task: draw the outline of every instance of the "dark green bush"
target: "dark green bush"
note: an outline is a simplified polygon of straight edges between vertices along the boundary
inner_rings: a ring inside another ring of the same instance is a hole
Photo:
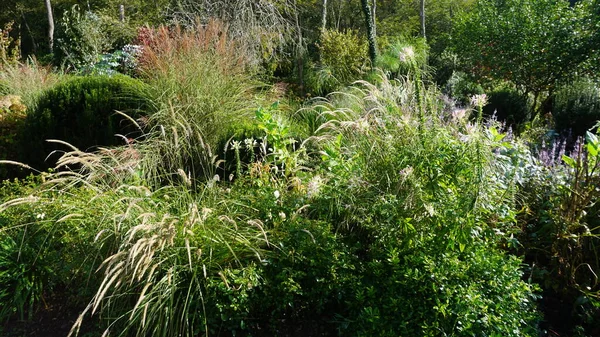
[[[359,280],[353,289],[353,297],[348,303],[349,315],[342,327],[347,329],[345,336],[398,336],[399,332],[406,336],[518,336],[535,336],[535,327],[524,323],[535,323],[530,285],[521,281],[522,274],[519,270],[520,261],[486,244],[475,244],[461,253],[457,250],[444,252],[432,243],[426,247],[419,247],[410,252],[399,253],[395,248],[380,250],[366,263],[361,270]]]
[[[520,93],[514,88],[507,86],[501,86],[496,88],[487,95],[488,103],[483,110],[485,115],[491,116],[495,114],[498,120],[505,122],[509,125],[519,126],[528,121],[531,115],[527,96]]]
[[[552,97],[553,101],[552,113],[554,117],[556,125],[556,131],[561,134],[566,134],[571,132],[574,137],[585,135],[586,131],[594,126],[600,118],[600,87],[598,84],[588,80],[582,80],[565,86],[556,91]]]
[[[120,134],[128,138],[134,138],[139,135],[138,131],[128,119],[114,111],[121,111],[135,119],[146,108],[148,103],[144,97],[145,85],[140,81],[124,76],[119,75],[110,77],[99,76],[77,77],[60,84],[42,94],[36,109],[27,116],[22,137],[22,161],[40,167],[44,167],[43,160],[53,151],[57,149],[57,145],[44,142],[48,139],[56,139],[65,141],[82,150],[89,150],[98,145],[105,146],[123,144],[125,140],[114,135]],[[65,150],[64,146],[59,150]]]

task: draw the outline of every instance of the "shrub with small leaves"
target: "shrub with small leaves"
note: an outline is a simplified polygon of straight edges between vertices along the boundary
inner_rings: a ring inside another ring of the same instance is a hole
[[[102,145],[104,146],[122,144],[132,138],[139,136],[139,130],[129,119],[117,113],[117,111],[130,115],[130,118],[137,118],[148,104],[145,94],[146,87],[142,82],[123,75],[103,76],[74,77],[44,92],[39,99],[39,103],[35,110],[28,114],[23,132],[21,144],[23,153],[21,157],[22,161],[37,168],[52,166],[52,164],[42,162],[52,151],[56,150],[55,146],[45,142],[48,138],[65,141],[83,150]]]
[[[353,82],[360,79],[363,73],[363,69],[367,62],[367,45],[365,41],[359,38],[357,33],[353,31],[342,32],[333,30],[324,30],[321,35],[321,39],[318,44],[319,52],[319,62],[307,70],[306,77],[307,89],[311,92],[318,95],[324,95],[341,87],[349,85]]]

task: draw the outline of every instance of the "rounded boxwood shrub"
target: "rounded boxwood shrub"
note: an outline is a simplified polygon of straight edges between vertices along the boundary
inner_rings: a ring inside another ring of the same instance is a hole
[[[131,139],[139,136],[139,130],[125,117],[116,113],[118,111],[128,114],[131,118],[137,118],[148,106],[148,102],[145,97],[145,84],[135,79],[123,75],[99,76],[75,77],[48,90],[43,93],[35,110],[27,116],[22,139],[22,161],[37,168],[50,167],[59,155],[54,155],[44,162],[45,158],[54,150],[67,150],[64,146],[46,142],[47,139],[56,139],[65,141],[82,150],[92,150],[97,146],[107,146],[123,144],[124,140],[115,134],[120,134]]]

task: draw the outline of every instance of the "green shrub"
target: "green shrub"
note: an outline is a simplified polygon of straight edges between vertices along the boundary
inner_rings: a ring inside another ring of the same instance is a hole
[[[415,248],[412,252],[400,253],[393,249],[387,250],[387,255],[373,256],[371,261],[366,262],[360,274],[360,280],[354,290],[352,301],[347,302],[349,307],[349,316],[341,317],[344,334],[354,336],[437,336],[444,335],[467,336],[479,335],[496,336],[537,336],[535,326],[536,316],[532,309],[532,302],[535,298],[531,293],[532,287],[521,280],[520,259],[508,257],[502,252],[485,244],[474,244],[463,252],[445,251],[433,245]]]
[[[484,92],[483,87],[480,85],[467,78],[466,74],[459,72],[454,72],[446,84],[445,88],[445,92],[449,95],[456,100],[459,105],[466,106],[468,105],[472,96],[478,94],[483,94]]]
[[[23,104],[19,96],[10,95],[6,96],[0,96],[0,160],[16,160],[19,156],[19,152],[18,135],[21,134],[26,116],[27,107]],[[13,176],[20,170],[15,166],[8,166],[2,165],[0,168],[0,181]]]
[[[43,161],[52,151],[56,150],[56,145],[46,143],[46,139],[55,139],[65,141],[84,151],[97,146],[105,146],[123,144],[124,140],[114,135],[120,134],[127,138],[135,138],[139,133],[129,120],[114,111],[120,111],[135,118],[148,106],[144,94],[146,85],[129,77],[119,75],[111,77],[96,76],[86,77],[75,77],[48,90],[43,93],[35,110],[28,114],[23,131],[21,144],[22,148],[22,161],[37,168],[51,167],[53,163],[44,164]]]
[[[307,90],[312,93],[318,95],[325,95],[344,86],[350,85],[353,82],[360,79],[367,61],[367,45],[365,40],[359,38],[356,32],[350,30],[345,32],[330,30],[325,30],[321,35],[321,39],[318,44],[319,54],[319,63],[311,66],[306,69],[306,80]]]
[[[488,104],[483,108],[484,115],[491,116],[495,114],[498,120],[505,122],[509,125],[516,126],[520,126],[530,120],[531,114],[530,105],[527,96],[520,93],[515,89],[509,86],[497,87],[487,94]]]
[[[58,24],[56,43],[54,54],[57,63],[68,68],[79,70],[89,67],[100,61],[101,55],[105,53],[122,47],[132,41],[136,34],[135,30],[126,23],[110,17],[90,11],[81,10],[78,5],[74,5],[71,9],[65,12]]]
[[[553,103],[552,110],[556,125],[556,130],[561,134],[572,133],[574,138],[585,135],[585,132],[593,127],[600,119],[600,86],[595,82],[583,79],[574,83],[559,88],[554,94],[552,98]]]

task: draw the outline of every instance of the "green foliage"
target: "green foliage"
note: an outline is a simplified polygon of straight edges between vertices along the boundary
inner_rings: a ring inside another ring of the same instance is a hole
[[[94,260],[100,250],[93,237],[99,223],[81,220],[80,212],[84,207],[90,216],[87,220],[92,220],[92,215],[98,215],[98,203],[88,202],[89,191],[81,190],[72,190],[69,194],[72,199],[61,197],[58,193],[48,190],[38,193],[45,177],[30,177],[21,181],[4,181],[0,189],[0,257],[0,320],[3,322],[16,316],[21,320],[30,320],[45,300],[59,292],[71,301],[74,308],[82,305],[80,296],[89,296],[86,286],[95,282],[90,277],[99,262]],[[22,195],[36,194],[36,197],[20,198]],[[53,201],[61,199],[60,205]],[[71,219],[65,216],[71,213]]]
[[[18,149],[18,136],[22,131],[26,114],[27,107],[23,105],[19,96],[8,95],[10,96],[0,96],[0,158],[5,159],[15,159],[19,156]],[[14,174],[16,170],[14,167],[0,166],[0,180],[1,180]]]
[[[127,118],[116,113],[118,111],[128,114],[135,118],[139,115],[139,111],[147,107],[145,96],[146,88],[144,84],[137,80],[120,75],[111,77],[104,76],[74,77],[44,92],[40,98],[37,107],[27,117],[21,141],[22,160],[35,167],[44,167],[43,160],[52,151],[56,149],[55,145],[46,143],[46,139],[55,139],[65,141],[83,150],[96,146],[122,144],[122,137],[134,138],[138,131]],[[114,136],[121,133],[121,137]]]
[[[361,287],[355,289],[355,299],[349,304],[354,315],[344,323],[347,332],[354,336],[396,336],[400,333],[409,336],[436,336],[445,335],[468,336],[483,334],[493,336],[537,336],[534,326],[523,325],[524,321],[535,322],[535,317],[530,308],[535,297],[531,296],[531,287],[520,280],[519,259],[507,258],[504,253],[492,248],[475,244],[464,252],[450,251],[441,253],[437,247],[433,251],[419,246],[411,253],[399,253],[393,249],[379,259],[374,259],[365,265],[360,283]]]
[[[585,142],[581,139],[574,145],[573,152],[565,155],[564,144],[558,144],[540,151],[539,161],[535,161],[529,165],[530,172],[523,188],[523,202],[524,211],[519,217],[523,231],[519,239],[522,244],[523,253],[531,267],[531,277],[541,285],[546,293],[564,303],[561,308],[555,308],[571,326],[580,324],[593,334],[595,322],[599,314],[598,305],[600,291],[597,275],[600,270],[600,261],[597,255],[597,248],[600,243],[598,216],[598,171],[599,165],[598,148],[600,143],[597,134],[587,132]]]
[[[484,113],[489,116],[495,115],[498,120],[500,120],[517,129],[530,119],[531,112],[530,105],[528,98],[510,85],[506,84],[504,85],[498,86],[488,93],[488,104],[484,109]]]
[[[19,41],[14,41],[14,39],[10,36],[14,22],[5,23],[3,28],[0,28],[0,69],[4,68],[5,65],[13,64],[17,62],[20,56]]]
[[[332,30],[325,30],[321,35],[320,43],[318,43],[320,62],[308,70],[306,76],[307,90],[317,95],[324,95],[360,79],[367,61],[367,46],[366,42],[358,36],[356,32],[351,30],[344,32]]]
[[[539,93],[545,91],[552,91],[557,83],[566,81],[587,69],[587,61],[595,57],[596,49],[590,47],[597,31],[593,26],[594,17],[592,1],[580,1],[572,8],[567,1],[546,0],[524,1],[509,1],[479,0],[475,10],[458,18],[456,32],[454,36],[454,51],[460,56],[464,69],[481,81],[492,80],[502,80],[511,81],[521,90],[525,92]]]
[[[448,36],[453,28],[453,18],[462,13],[467,12],[474,6],[474,0],[428,0],[425,2],[426,28],[427,38],[433,48],[435,55],[443,50],[447,43]],[[418,36],[420,33],[420,13],[419,2],[410,0],[400,0],[392,3],[385,2],[377,4],[378,11],[377,16],[378,22],[377,29],[379,34],[383,36],[393,36],[399,33],[411,36]]]
[[[467,106],[470,102],[471,96],[478,94],[483,94],[484,90],[481,85],[478,84],[467,78],[466,74],[459,72],[453,72],[452,76],[448,80],[445,86],[445,90],[452,98],[456,100],[459,105],[463,106]]]
[[[138,61],[137,59],[141,53],[141,49],[140,46],[132,45],[126,45],[122,48],[111,53],[101,55],[99,59],[95,64],[81,68],[80,72],[89,75],[113,75],[118,72],[119,73],[129,75],[135,75],[137,69]]]
[[[411,75],[415,75],[415,72],[422,72],[425,68],[427,64],[428,53],[429,47],[424,39],[418,38],[397,38],[394,42],[390,43],[384,50],[378,59],[378,65],[383,71],[391,73],[395,77]]]
[[[579,81],[560,87],[554,94],[552,98],[552,113],[555,119],[557,132],[564,134],[571,132],[574,137],[582,136],[600,120],[600,88],[597,82],[584,79],[580,79]]]
[[[320,149],[322,164],[320,193],[310,203],[314,209],[309,215],[337,225],[337,232],[355,248],[358,261],[353,261],[354,277],[344,283],[342,299],[346,309],[336,309],[338,326],[348,336],[393,336],[400,332],[418,336],[448,334],[535,335],[532,288],[520,280],[519,261],[505,256],[493,246],[508,238],[503,233],[514,232],[516,169],[509,158],[493,157],[491,149],[509,150],[513,147],[496,128],[466,124],[464,119],[457,118],[447,123],[438,124],[438,118],[416,119],[419,109],[415,101],[404,102],[402,93],[416,93],[412,82],[391,83],[384,81],[379,89],[366,84],[363,90],[333,96],[330,110],[322,112],[332,116],[314,140]],[[425,92],[423,100],[427,114],[442,113],[435,101],[436,92]],[[491,292],[492,284],[504,290]],[[333,299],[324,303],[340,303]],[[473,287],[480,282],[487,285]]]
[[[101,15],[91,11],[82,11],[77,4],[69,10],[64,13],[58,27],[57,33],[55,55],[57,63],[76,70],[91,66],[100,61],[101,55],[109,51],[120,48],[129,43],[135,36],[135,30],[124,22],[119,21],[110,17]]]

